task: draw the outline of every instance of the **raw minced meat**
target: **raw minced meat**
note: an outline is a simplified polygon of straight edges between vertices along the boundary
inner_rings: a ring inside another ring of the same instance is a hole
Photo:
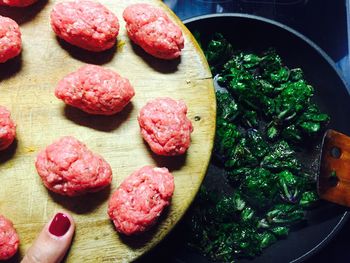
[[[84,144],[73,137],[67,136],[61,138],[40,152],[37,157],[35,165],[38,172],[45,186],[50,190],[59,194],[70,196],[75,196],[90,192],[96,192],[104,188],[110,184],[112,179],[112,171],[110,165],[100,156],[91,152]]]
[[[97,52],[106,50],[115,45],[117,36],[119,31],[119,23],[117,17],[113,13],[100,3],[86,0],[81,1],[63,2],[55,5],[51,13],[51,25],[56,35],[71,44],[87,50]]]
[[[10,59],[15,57],[19,55],[21,51],[22,46],[21,37],[21,33],[18,24],[13,20],[7,17],[1,16],[0,17],[0,63],[4,63]]]
[[[109,216],[113,221],[117,231],[124,234],[129,235],[140,233],[148,229],[155,224],[162,212],[169,204],[174,191],[174,178],[167,168],[162,168],[147,166],[145,166],[136,171],[126,178],[112,196],[109,201],[108,212]]]
[[[190,136],[193,129],[191,121],[186,117],[187,107],[183,101],[176,101],[170,98],[158,98],[147,103],[140,111],[138,116],[138,120],[141,130],[141,134],[150,147],[153,152],[160,155],[171,156],[184,154],[189,147],[191,141]]]
[[[14,256],[18,249],[19,243],[19,238],[17,233],[11,221],[4,217],[4,216],[0,215],[0,261],[9,259],[13,256]]]
[[[0,107],[0,150],[3,150],[9,147],[13,142],[15,138],[16,134],[16,126],[15,124],[10,117],[10,113],[5,107],[1,106]]]
[[[59,82],[56,88],[55,93],[56,97],[63,100],[67,104],[71,105],[91,114],[110,115],[114,114],[122,110],[129,102],[135,94],[134,90],[128,79],[122,77],[114,71],[99,66],[91,65],[86,65],[79,69],[79,70],[68,75]]]
[[[165,59],[175,59],[181,55],[181,50],[184,46],[184,40],[181,29],[171,21],[165,12],[161,9],[148,4],[134,4],[127,7],[123,13],[123,17],[126,22],[126,27],[128,35],[132,41],[144,49],[148,53],[158,58]]]
[[[26,7],[33,4],[37,2],[39,0],[0,0],[0,5],[3,5],[17,7]]]

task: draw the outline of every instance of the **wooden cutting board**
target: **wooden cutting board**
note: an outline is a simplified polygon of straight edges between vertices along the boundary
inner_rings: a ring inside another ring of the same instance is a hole
[[[17,142],[8,150],[0,153],[0,213],[13,221],[21,240],[20,251],[12,261],[16,262],[21,258],[43,226],[56,211],[65,210],[72,214],[76,222],[76,232],[72,247],[67,257],[66,262],[130,262],[156,245],[174,226],[181,218],[189,206],[198,190],[206,171],[210,157],[215,130],[215,98],[211,74],[202,52],[190,33],[181,22],[161,1],[151,0],[144,1],[126,0],[109,1],[105,0],[100,1],[117,15],[121,24],[117,47],[109,51],[101,53],[88,52],[71,46],[56,38],[49,25],[49,14],[56,1],[41,1],[32,7],[22,9],[1,7],[0,14],[11,17],[19,23],[22,31],[23,51],[20,57],[0,66],[0,104],[11,110],[13,119],[17,124]],[[74,136],[86,144],[93,151],[100,154],[110,163],[113,170],[113,180],[110,189],[97,193],[75,198],[63,197],[47,191],[38,176],[34,166],[35,157],[39,151],[58,138],[66,135]],[[175,177],[175,190],[171,205],[160,219],[158,224],[146,234],[128,238],[121,237],[115,230],[107,215],[107,205],[108,199],[125,177],[144,165],[164,166],[169,168]],[[66,106],[54,96],[54,89],[59,80],[69,73],[74,71],[86,63],[98,64],[117,71],[129,79],[136,91],[136,96],[123,112],[111,117],[91,116],[71,107]],[[140,136],[137,115],[141,107],[150,99],[167,96],[185,101],[189,109],[188,115],[194,126],[191,146],[186,156],[176,157],[158,157],[152,154]],[[172,61],[163,61],[151,57],[138,47],[131,44],[126,33],[122,12],[128,5],[137,2],[146,2],[163,8],[175,23],[181,27],[185,38],[185,46],[180,60]]]

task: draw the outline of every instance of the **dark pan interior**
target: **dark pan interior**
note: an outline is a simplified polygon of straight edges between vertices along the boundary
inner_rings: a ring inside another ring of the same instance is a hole
[[[225,14],[223,15],[213,15],[198,17],[185,21],[186,26],[193,32],[199,31],[204,42],[215,32],[220,32],[231,41],[236,49],[247,50],[258,52],[265,50],[270,47],[274,47],[281,56],[285,64],[290,68],[301,67],[304,71],[306,80],[315,88],[315,101],[322,110],[332,117],[328,127],[350,135],[350,123],[348,118],[350,114],[350,100],[348,91],[345,84],[327,55],[308,39],[287,27],[269,20],[253,16],[237,14]],[[345,208],[325,202],[322,202],[319,208],[312,210],[308,213],[308,222],[292,231],[287,238],[276,243],[264,251],[262,255],[252,260],[241,260],[238,262],[248,262],[252,263],[269,262],[301,262],[324,246],[341,227],[346,220],[348,216]],[[223,188],[228,188],[223,180],[216,180],[221,171],[211,164],[205,180],[206,185],[221,184]],[[303,155],[305,165],[313,169],[316,177],[319,154],[319,148]],[[208,262],[207,260],[194,254],[190,261],[203,262]]]

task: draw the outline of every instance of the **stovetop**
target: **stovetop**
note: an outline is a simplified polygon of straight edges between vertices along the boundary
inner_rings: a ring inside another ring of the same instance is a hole
[[[282,23],[291,27],[304,35],[310,39],[323,49],[333,60],[342,72],[350,85],[349,47],[348,25],[350,17],[350,0],[325,0],[321,1],[317,0],[163,0],[182,20],[195,16],[214,13],[224,13],[231,12],[252,14],[265,17]]]

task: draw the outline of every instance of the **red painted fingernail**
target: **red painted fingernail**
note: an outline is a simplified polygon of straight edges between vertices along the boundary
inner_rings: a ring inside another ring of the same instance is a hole
[[[54,235],[60,237],[62,236],[69,230],[71,223],[69,219],[66,214],[61,213],[57,213],[51,223],[49,227],[49,232]]]

